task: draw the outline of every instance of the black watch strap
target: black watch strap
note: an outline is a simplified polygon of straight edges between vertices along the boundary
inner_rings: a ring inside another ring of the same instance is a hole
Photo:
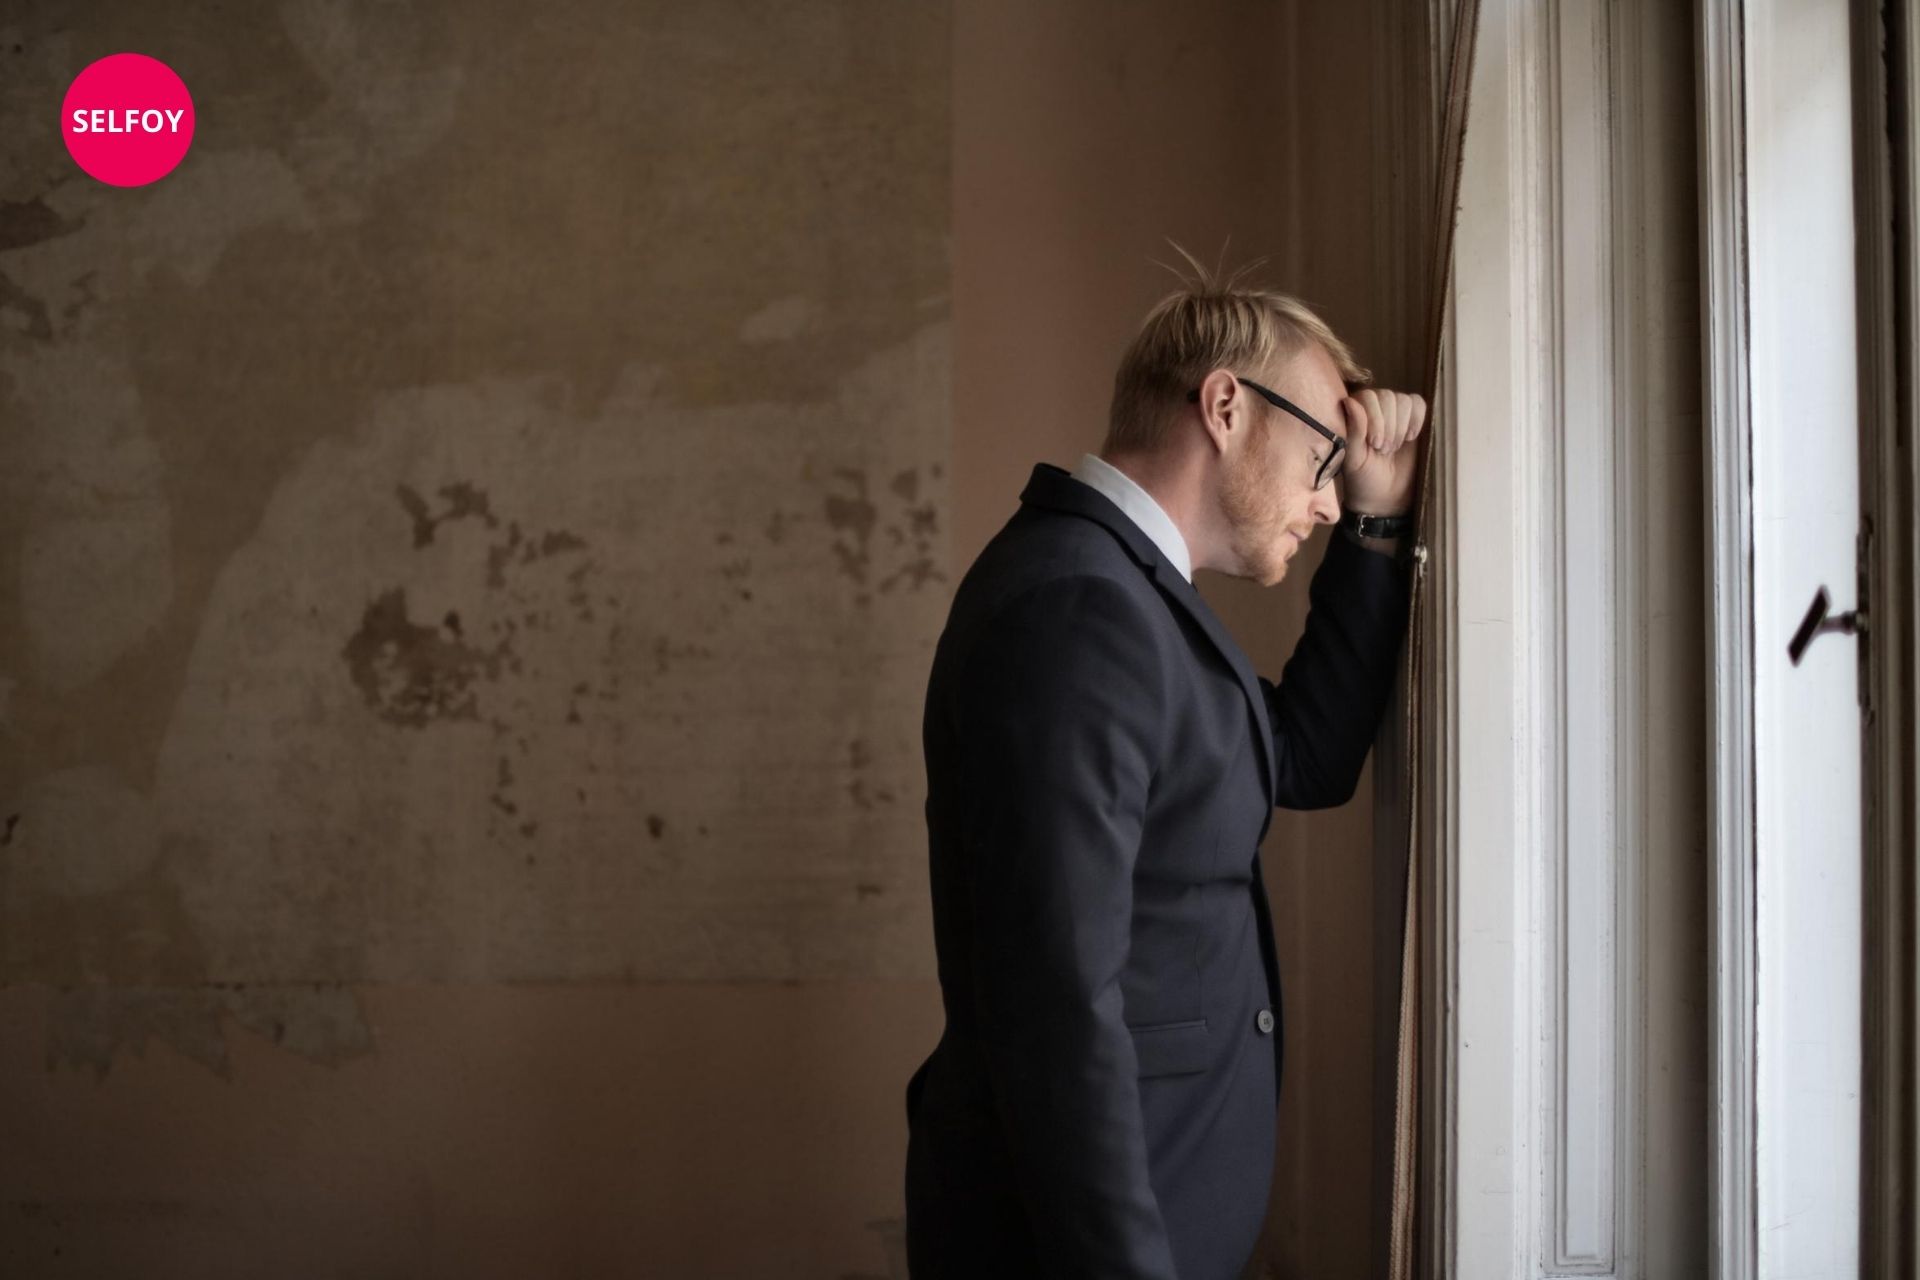
[[[1392,539],[1412,535],[1414,522],[1411,515],[1384,516],[1364,514],[1349,509],[1342,513],[1341,522],[1354,536],[1361,538]]]

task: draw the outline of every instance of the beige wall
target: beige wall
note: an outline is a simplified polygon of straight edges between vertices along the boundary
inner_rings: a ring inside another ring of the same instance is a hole
[[[0,36],[0,760],[0,1274],[601,1275],[885,1274],[899,1203],[902,1085],[937,1018],[927,931],[917,711],[948,572],[950,27],[942,4],[376,5],[302,0],[276,6],[8,5]],[[79,176],[47,125],[78,68],[123,47],[165,58],[195,94],[199,129],[187,163],[154,188],[119,192]]]
[[[0,1124],[0,1253],[9,1275],[196,1275],[228,1266],[288,1275],[897,1275],[904,1081],[940,1028],[926,902],[918,698],[952,581],[1008,515],[1035,460],[1068,463],[1099,440],[1113,362],[1142,310],[1169,285],[1167,235],[1209,258],[1269,256],[1268,277],[1316,302],[1389,384],[1405,377],[1415,279],[1386,210],[1406,189],[1367,7],[1269,3],[884,5],[427,6],[414,12],[309,1],[214,18],[106,4],[78,23],[36,4],[0,23],[0,117],[10,142],[0,169]],[[1277,816],[1266,850],[1285,977],[1289,1054],[1268,1251],[1280,1275],[1365,1273],[1375,1000],[1370,818],[1364,801],[1332,814]],[[80,65],[126,47],[166,58],[194,91],[200,128],[188,163],[154,189],[119,193],[80,179],[42,121]],[[1206,576],[1201,586],[1265,672],[1276,674],[1299,628],[1313,554],[1274,592]]]

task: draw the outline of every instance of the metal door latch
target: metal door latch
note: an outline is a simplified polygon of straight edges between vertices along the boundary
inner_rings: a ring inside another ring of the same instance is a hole
[[[1788,646],[1788,654],[1793,665],[1798,666],[1810,645],[1820,635],[1832,632],[1856,634],[1867,631],[1868,617],[1864,610],[1851,611],[1829,617],[1830,597],[1824,585],[1817,590],[1809,609]]]

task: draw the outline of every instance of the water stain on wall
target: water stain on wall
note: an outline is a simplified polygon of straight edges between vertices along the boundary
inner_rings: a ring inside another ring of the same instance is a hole
[[[668,5],[641,22],[525,26],[509,11],[303,3],[166,19],[206,109],[245,103],[173,176],[138,198],[72,179],[57,136],[29,135],[0,182],[0,592],[0,849],[0,981],[135,992],[62,1005],[62,1059],[100,1064],[142,1035],[170,1037],[210,1064],[219,1017],[252,1017],[220,990],[340,991],[373,982],[925,976],[924,911],[895,887],[920,873],[912,750],[924,669],[939,622],[947,420],[948,156],[945,10],[870,8],[857,25],[775,5],[744,26]],[[61,92],[88,32],[31,5],[0,98],[9,118]],[[323,1029],[284,1042],[359,1052],[351,1018],[315,1015]],[[758,86],[715,112],[714,83]],[[839,747],[851,732],[872,746],[857,765]]]
[[[358,629],[341,650],[353,680],[369,707],[387,722],[418,729],[435,720],[477,719],[475,680],[496,678],[509,649],[505,640],[488,652],[477,649],[458,639],[457,614],[448,614],[448,622],[427,627],[409,619],[405,590],[396,588],[385,591],[367,606]]]
[[[0,252],[27,247],[77,231],[84,225],[83,220],[64,217],[50,206],[42,196],[24,200],[0,200]]]

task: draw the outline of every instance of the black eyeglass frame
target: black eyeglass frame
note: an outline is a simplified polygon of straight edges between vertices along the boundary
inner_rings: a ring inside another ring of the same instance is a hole
[[[1344,439],[1323,425],[1295,404],[1267,388],[1249,379],[1233,374],[1236,381],[1250,388],[1277,407],[1295,416],[1331,442],[1331,448],[1326,458],[1321,461],[1313,486],[1315,490],[1321,489],[1340,473],[1346,443]],[[1199,403],[1200,388],[1189,389],[1186,397],[1189,402]]]

